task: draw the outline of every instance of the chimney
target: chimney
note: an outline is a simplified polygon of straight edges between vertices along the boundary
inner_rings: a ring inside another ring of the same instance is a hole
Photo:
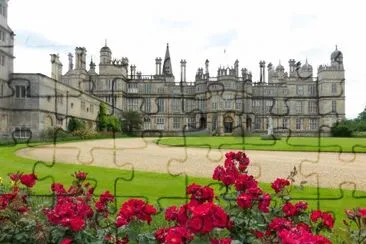
[[[235,74],[236,77],[239,77],[239,62],[237,59],[234,64]]]
[[[209,61],[210,60],[206,59],[205,64],[205,74],[208,78],[209,74]]]
[[[73,70],[73,57],[72,53],[70,53],[68,54],[69,62],[69,71]]]
[[[183,65],[184,65],[183,68],[183,81],[186,82],[186,63],[187,63],[185,59]]]
[[[61,80],[62,72],[62,66],[63,66],[59,59],[59,55],[54,54],[50,54],[51,58],[51,78],[56,80],[59,81]]]
[[[158,56],[155,60],[156,68],[156,75],[159,75],[159,60]]]

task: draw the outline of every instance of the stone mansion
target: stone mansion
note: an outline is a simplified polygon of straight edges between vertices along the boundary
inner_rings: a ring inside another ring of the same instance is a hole
[[[181,135],[183,131],[204,131],[211,135],[221,135],[230,134],[236,131],[247,134],[266,134],[268,126],[272,126],[275,134],[308,135],[328,134],[332,124],[345,118],[345,81],[342,52],[337,49],[330,54],[330,64],[319,66],[315,77],[312,66],[306,61],[303,65],[290,58],[288,72],[280,63],[276,66],[263,60],[259,62],[260,76],[256,82],[247,68],[239,68],[239,60],[235,61],[231,67],[218,67],[216,74],[209,73],[209,60],[205,60],[204,67],[198,68],[194,81],[189,81],[186,76],[186,60],[180,60],[181,68],[178,78],[173,74],[169,48],[167,44],[164,59],[157,57],[155,61],[155,74],[147,75],[137,72],[135,65],[129,64],[128,58],[114,59],[110,48],[106,45],[101,48],[98,69],[92,59],[87,68],[87,50],[83,47],[76,47],[74,54],[69,53],[66,73],[58,55],[51,53],[51,77],[37,73],[17,73],[13,71],[13,57],[14,34],[7,24],[7,10],[8,0],[0,0],[0,139],[14,137],[23,138],[40,136],[45,129],[52,127],[67,128],[68,120],[72,117],[83,119],[90,128],[95,128],[100,103],[107,103],[110,112],[119,117],[123,111],[133,110],[139,112],[143,119],[143,131],[160,132],[173,135]]]

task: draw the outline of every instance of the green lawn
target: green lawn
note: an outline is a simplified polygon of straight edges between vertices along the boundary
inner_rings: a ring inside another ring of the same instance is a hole
[[[26,145],[18,145],[11,147],[0,146],[0,175],[5,183],[9,182],[7,174],[15,171],[30,172],[33,167],[40,180],[34,189],[37,194],[50,194],[49,188],[52,181],[61,182],[69,185],[72,179],[71,175],[74,171],[81,170],[88,172],[90,178],[94,179],[96,184],[96,194],[100,193],[105,190],[109,190],[113,192],[118,196],[118,205],[125,199],[131,197],[143,197],[155,205],[160,204],[164,207],[173,204],[183,203],[186,185],[193,182],[201,184],[206,184],[213,183],[212,179],[206,178],[185,177],[181,176],[177,177],[166,174],[143,172],[136,171],[134,172],[122,170],[98,167],[66,164],[57,163],[53,165],[42,163],[35,164],[34,160],[25,159],[15,156],[15,151],[26,146]],[[337,219],[336,226],[338,227],[342,226],[342,220],[344,216],[344,209],[359,206],[366,206],[366,192],[341,191],[337,189],[319,189],[312,187],[307,187],[303,190],[294,189],[292,196],[296,198],[307,200],[310,204],[311,208],[315,209],[319,205],[321,209],[332,211],[336,214]],[[269,184],[261,184],[264,190],[272,193]],[[318,200],[318,193],[321,200]]]
[[[263,140],[259,137],[239,137],[225,136],[223,137],[171,137],[159,139],[156,143],[167,145],[176,146],[199,147],[206,147],[217,148],[234,149],[257,150],[289,151],[311,151],[334,152],[366,152],[366,138],[345,138],[323,137],[282,137],[281,140]]]

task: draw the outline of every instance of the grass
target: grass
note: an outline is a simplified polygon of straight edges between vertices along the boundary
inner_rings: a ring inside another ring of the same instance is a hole
[[[156,143],[173,146],[201,147],[206,148],[242,149],[249,150],[285,151],[298,151],[315,152],[319,151],[324,152],[347,152],[366,153],[366,138],[345,138],[323,137],[292,137],[286,138],[284,137],[280,140],[263,140],[259,137],[238,137],[229,136],[225,137],[172,137],[160,139]]]
[[[20,171],[25,172],[31,172],[33,169],[40,179],[34,189],[36,195],[50,194],[50,184],[53,182],[59,182],[69,185],[72,180],[72,176],[73,172],[80,170],[87,172],[89,179],[94,180],[96,187],[95,193],[98,194],[106,190],[113,192],[119,199],[117,205],[126,199],[132,197],[142,197],[157,206],[158,204],[164,207],[173,204],[180,204],[184,202],[185,190],[186,185],[194,182],[200,184],[207,184],[214,183],[211,179],[207,178],[188,177],[180,176],[173,176],[166,174],[123,170],[90,166],[57,163],[53,165],[49,163],[35,162],[34,160],[26,159],[16,156],[14,152],[27,146],[23,144],[19,144],[14,146],[4,146],[0,147],[0,175],[5,183],[9,182],[7,177],[8,173]],[[303,190],[294,189],[291,195],[296,199],[307,200],[313,210],[318,206],[323,210],[333,211],[337,219],[336,226],[338,228],[343,226],[342,221],[344,217],[344,209],[360,206],[366,206],[366,192],[345,190],[309,187],[307,187]],[[261,188],[268,192],[273,192],[270,187],[270,184],[261,183]],[[317,200],[319,195],[322,200]]]

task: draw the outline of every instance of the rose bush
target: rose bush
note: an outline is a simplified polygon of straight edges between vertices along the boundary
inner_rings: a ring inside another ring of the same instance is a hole
[[[223,166],[219,166],[214,170],[212,178],[218,182],[217,195],[211,186],[203,186],[193,183],[186,188],[187,202],[179,206],[173,205],[162,211],[166,222],[161,221],[153,227],[147,228],[154,220],[159,211],[152,205],[140,199],[129,199],[122,203],[119,209],[115,209],[116,199],[109,191],[105,191],[97,198],[94,194],[94,187],[88,180],[88,173],[79,171],[72,175],[74,180],[69,187],[56,183],[51,184],[52,200],[47,204],[34,203],[31,189],[38,181],[36,174],[13,173],[9,175],[12,185],[8,191],[0,192],[0,242],[11,243],[128,243],[211,243],[216,244],[239,243],[332,243],[323,233],[331,233],[334,226],[334,219],[332,214],[319,210],[311,210],[305,201],[293,201],[290,196],[292,179],[291,175],[287,179],[277,178],[271,185],[273,193],[263,191],[254,177],[247,172],[250,161],[244,152],[228,152]],[[344,222],[348,230],[349,237],[356,243],[364,243],[366,239],[366,208],[346,210],[347,218]]]

